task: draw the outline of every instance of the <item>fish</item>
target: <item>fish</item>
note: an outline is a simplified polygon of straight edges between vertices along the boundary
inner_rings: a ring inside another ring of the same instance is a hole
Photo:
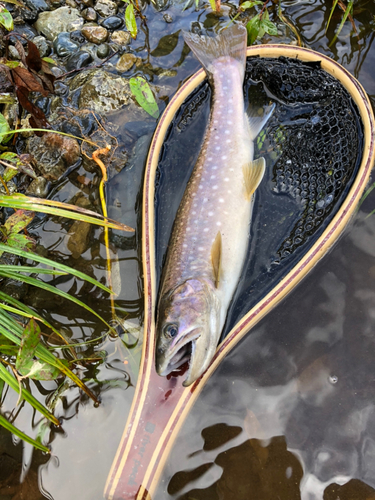
[[[188,386],[197,380],[206,370],[215,354],[226,319],[229,306],[240,278],[247,252],[255,191],[263,178],[266,166],[264,158],[254,159],[254,141],[272,114],[274,106],[255,107],[245,114],[243,87],[246,60],[247,32],[243,25],[236,24],[213,37],[184,32],[184,39],[204,68],[213,91],[210,116],[202,147],[181,201],[173,226],[161,279],[157,308],[155,358],[156,370],[159,375],[166,376],[188,362],[188,367],[183,385]]]

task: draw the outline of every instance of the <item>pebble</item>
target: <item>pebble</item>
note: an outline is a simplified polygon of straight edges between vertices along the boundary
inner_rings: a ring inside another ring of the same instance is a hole
[[[82,33],[86,38],[88,41],[96,44],[100,44],[104,42],[108,37],[108,33],[107,29],[101,26],[84,26],[82,29]]]
[[[171,15],[167,13],[166,12],[163,16],[164,21],[167,23],[172,23],[173,21],[173,19]]]
[[[99,57],[101,59],[105,59],[109,54],[110,48],[108,44],[106,43],[102,44],[100,44],[97,48],[97,57]]]
[[[45,0],[25,0],[24,4],[25,3],[30,9],[35,9],[38,13],[41,12],[48,11],[49,9],[49,7]]]
[[[131,36],[129,32],[125,31],[114,31],[111,35],[111,41],[118,45],[123,46],[130,44],[131,40]]]
[[[89,53],[85,51],[79,51],[71,56],[68,60],[66,66],[67,70],[70,71],[88,66],[92,61],[93,59],[90,53]]]
[[[111,16],[107,18],[101,23],[101,27],[102,26],[109,30],[114,30],[120,28],[123,24],[123,20],[120,18],[116,16]]]
[[[62,57],[71,54],[75,52],[79,49],[79,44],[70,39],[70,33],[66,32],[62,32],[58,34],[53,43],[54,49],[58,56]]]
[[[81,30],[75,30],[70,33],[70,39],[80,44],[83,44],[86,40],[84,36],[82,34]]]
[[[60,32],[70,32],[79,29],[83,26],[84,22],[79,10],[64,6],[52,11],[41,12],[34,26],[38,32],[44,35],[48,40],[53,41]]]
[[[34,196],[42,198],[45,198],[48,194],[48,181],[43,177],[38,177],[32,181],[28,187],[26,191],[26,194],[30,196]]]
[[[83,18],[88,21],[96,21],[97,19],[97,15],[96,11],[91,7],[88,7],[81,12]]]
[[[116,14],[117,12],[117,4],[114,2],[110,0],[98,0],[95,6],[95,10],[103,17],[108,17]]]
[[[50,47],[46,39],[42,36],[38,36],[33,39],[33,42],[37,47],[39,51],[40,56],[43,57],[48,56],[50,53]]]
[[[20,56],[17,50],[13,45],[9,45],[8,48],[9,54],[11,59],[16,60],[20,60]]]
[[[137,59],[135,55],[130,53],[126,53],[121,56],[116,65],[116,69],[121,72],[125,72],[131,69],[132,65],[133,66]]]

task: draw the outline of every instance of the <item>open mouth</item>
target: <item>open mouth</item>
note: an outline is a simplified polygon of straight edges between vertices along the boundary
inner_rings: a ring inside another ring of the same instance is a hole
[[[189,362],[189,366],[195,349],[196,340],[200,337],[199,330],[195,329],[180,339],[176,344],[169,358],[167,365],[161,374],[163,377],[178,369],[187,362]]]

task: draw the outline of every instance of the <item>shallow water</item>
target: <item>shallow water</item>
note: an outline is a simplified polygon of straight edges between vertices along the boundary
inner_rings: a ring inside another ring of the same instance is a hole
[[[375,348],[375,245],[375,216],[365,218],[374,209],[375,197],[373,193],[366,200],[340,240],[310,274],[280,305],[258,324],[228,356],[211,378],[184,424],[167,464],[155,499],[247,499],[364,500],[375,496]],[[38,466],[40,489],[45,497],[57,500],[72,498],[99,500],[126,421],[134,391],[137,369],[124,363],[126,352],[120,341],[107,339],[98,348],[107,352],[106,362],[82,371],[81,378],[94,377],[89,385],[102,399],[98,409],[73,386],[65,390],[54,412],[62,421],[63,431],[52,431],[50,438],[53,456],[48,459],[24,445],[23,469],[36,485]],[[358,78],[374,102],[375,96],[375,7],[372,1],[359,2],[364,11],[355,15],[361,45],[348,21],[332,49],[327,47],[341,16],[334,16],[326,36],[324,31],[331,2],[294,0],[282,2],[285,15],[297,26],[305,45],[334,58]],[[154,124],[148,121],[140,132],[135,154],[128,167],[109,182],[108,193],[111,216],[139,229],[134,238],[124,238],[118,233],[114,239],[120,264],[121,292],[117,302],[135,324],[143,323],[142,272],[139,247],[140,195],[143,168]],[[170,7],[175,22],[167,25],[150,5],[146,10],[150,35],[151,63],[160,67],[177,69],[177,76],[168,79],[169,95],[173,95],[179,85],[199,67],[199,63],[184,51],[180,29],[196,19],[198,14],[191,8],[181,14],[181,6]],[[51,318],[66,329],[76,340],[103,335],[103,327],[72,306],[50,303]],[[64,261],[73,262],[66,247],[66,227],[60,221],[40,219],[33,229]],[[82,270],[91,271],[99,279],[105,275],[104,246],[99,243],[101,230],[91,233],[89,250],[78,260]],[[55,280],[63,290],[75,290],[95,308],[108,314],[108,302],[72,279]],[[30,435],[36,432],[39,418],[25,405],[15,423]],[[63,182],[56,193],[56,199],[69,200],[80,189],[72,182]],[[37,383],[41,401],[56,389],[56,383]],[[170,51],[155,51],[161,35],[175,35],[168,41]],[[141,32],[133,48],[139,48],[138,56],[147,57],[144,36]],[[10,394],[2,410],[13,408],[17,398]],[[111,120],[121,125],[121,115],[117,113]],[[0,500],[12,497],[1,492]]]

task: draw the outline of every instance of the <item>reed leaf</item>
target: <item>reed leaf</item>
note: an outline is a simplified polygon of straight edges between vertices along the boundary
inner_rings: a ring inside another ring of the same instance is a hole
[[[26,388],[22,387],[21,396],[24,399],[32,406],[55,425],[60,426],[60,421],[32,395]],[[18,393],[20,393],[20,387],[18,382],[15,377],[10,374],[4,366],[0,362],[0,378],[14,390]]]
[[[46,453],[50,453],[50,450],[39,442],[35,440],[21,431],[7,420],[4,416],[0,414],[0,425],[2,426],[16,436],[32,445],[36,448]]]
[[[15,265],[0,265],[0,271],[10,271],[19,272],[34,273],[50,275],[68,275],[68,273],[64,271],[53,270],[40,267],[29,266]]]

